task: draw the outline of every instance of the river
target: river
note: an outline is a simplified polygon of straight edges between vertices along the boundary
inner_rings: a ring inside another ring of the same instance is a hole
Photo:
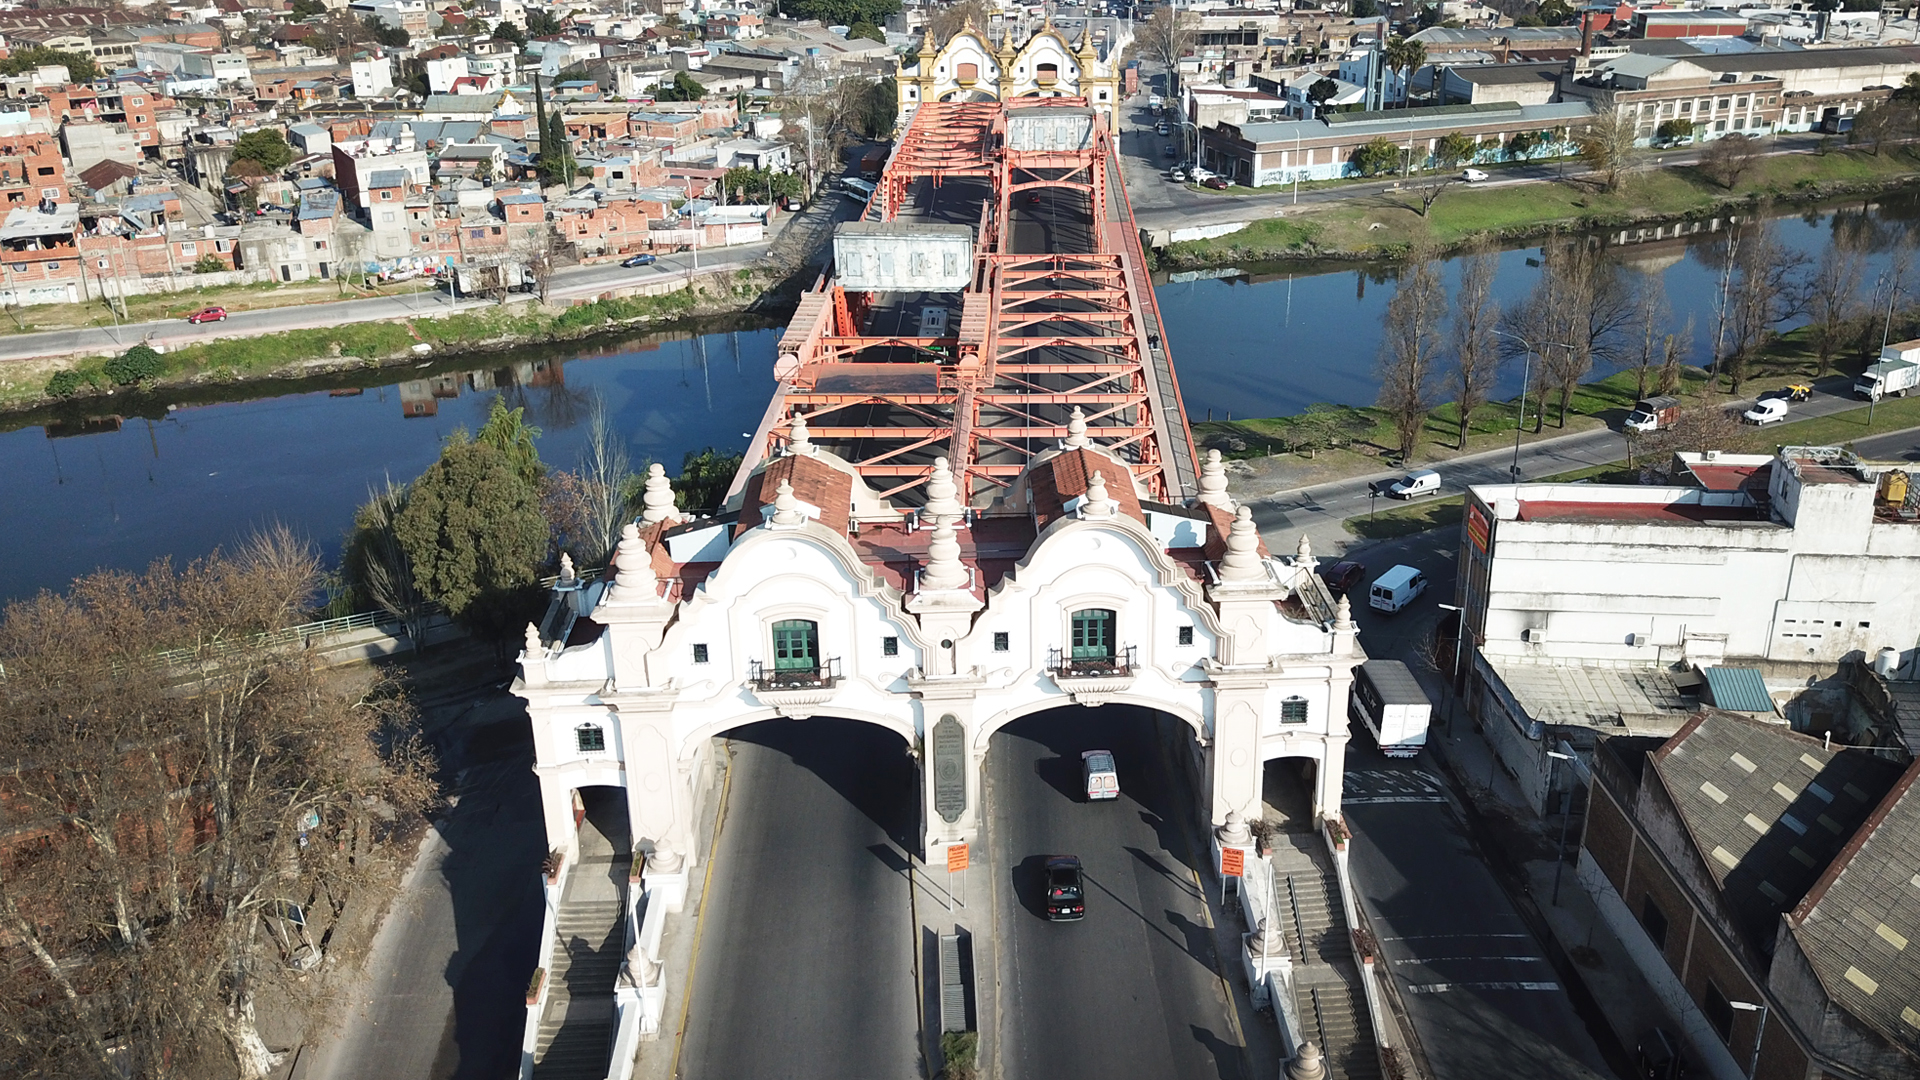
[[[88,407],[95,415],[0,432],[0,601],[63,585],[96,567],[136,569],[161,556],[187,561],[272,522],[284,522],[334,556],[355,508],[382,479],[410,480],[434,460],[441,442],[456,428],[477,429],[496,393],[527,409],[545,461],[562,469],[576,465],[592,400],[603,400],[636,463],[657,459],[676,472],[684,454],[707,447],[741,450],[765,412],[779,327],[738,319],[721,329],[644,334],[591,352],[557,347],[515,350],[484,366],[470,359],[297,382],[202,388],[155,399],[132,395]],[[1319,401],[1369,405],[1383,313],[1394,286],[1391,270],[1309,269],[1160,284],[1158,294],[1189,417],[1286,415]],[[1616,255],[1636,271],[1660,275],[1678,319],[1695,316],[1694,358],[1706,358],[1719,271],[1699,242],[1665,241],[1617,248]],[[1920,222],[1920,198],[1880,203],[1868,218],[1877,233],[1866,288],[1886,269],[1892,244]],[[1778,220],[1781,239],[1816,260],[1845,211],[1821,210]],[[1514,303],[1533,286],[1538,248],[1504,252],[1496,290],[1503,302]],[[1498,397],[1518,393],[1519,370],[1508,371]]]

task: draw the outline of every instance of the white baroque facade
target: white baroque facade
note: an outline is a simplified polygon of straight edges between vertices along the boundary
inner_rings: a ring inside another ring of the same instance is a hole
[[[635,843],[698,856],[696,824],[711,784],[714,737],[759,720],[832,716],[874,723],[898,734],[922,768],[924,852],[978,836],[982,769],[994,732],[1015,719],[1053,708],[1126,702],[1184,720],[1206,763],[1212,821],[1259,814],[1264,762],[1285,756],[1313,759],[1315,816],[1338,814],[1351,668],[1362,659],[1346,605],[1331,602],[1304,547],[1290,559],[1268,557],[1244,508],[1234,512],[1217,454],[1210,455],[1200,496],[1185,507],[1143,501],[1124,462],[1089,442],[1079,416],[1060,448],[1039,455],[1004,496],[982,509],[962,507],[941,458],[921,508],[896,507],[872,494],[849,465],[807,441],[803,420],[787,453],[763,463],[745,484],[740,505],[716,517],[679,521],[665,477],[654,467],[643,518],[625,531],[609,581],[561,583],[544,627],[531,627],[516,692],[528,702],[550,848],[575,853],[575,789],[599,784],[624,789]]]
[[[929,34],[916,55],[902,60],[896,77],[900,129],[904,129],[921,101],[1011,101],[1025,97],[1083,97],[1106,121],[1109,131],[1118,132],[1116,110],[1120,98],[1118,66],[1111,57],[1103,58],[1085,30],[1076,46],[1048,23],[1016,47],[1010,30],[996,47],[990,36],[969,23],[936,51]]]

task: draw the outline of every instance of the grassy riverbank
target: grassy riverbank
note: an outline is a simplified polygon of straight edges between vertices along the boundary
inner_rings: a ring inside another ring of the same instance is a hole
[[[1920,148],[1902,147],[1877,155],[1861,150],[1779,154],[1760,158],[1733,189],[1722,188],[1693,165],[1655,166],[1632,175],[1620,191],[1607,194],[1586,178],[1489,188],[1456,186],[1444,192],[1426,217],[1418,214],[1419,199],[1411,190],[1285,209],[1285,216],[1256,221],[1241,231],[1213,239],[1175,243],[1157,252],[1159,266],[1195,268],[1312,258],[1380,259],[1401,257],[1412,242],[1423,238],[1450,249],[1482,237],[1514,241],[1559,229],[1590,230],[1709,216],[1749,205],[1756,200],[1805,201],[1883,192],[1920,182]]]
[[[660,295],[605,299],[571,306],[518,303],[440,317],[351,324],[205,342],[161,354],[159,375],[146,384],[148,388],[314,375],[327,371],[419,361],[413,347],[424,342],[436,357],[529,344],[582,339],[601,334],[693,317],[745,310],[762,300],[779,283],[755,271],[743,270],[709,278],[706,283]],[[80,388],[67,399],[79,404],[120,391],[105,370],[109,357],[15,362],[0,367],[0,410],[15,411],[60,401],[47,393],[48,381],[55,371],[72,370],[80,377]]]

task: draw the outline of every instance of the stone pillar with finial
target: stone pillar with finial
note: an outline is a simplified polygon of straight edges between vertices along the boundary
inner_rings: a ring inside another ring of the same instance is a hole
[[[661,463],[655,462],[649,465],[643,491],[641,520],[649,525],[671,520],[679,520],[681,516],[676,506],[674,493]]]
[[[906,609],[919,618],[924,639],[930,642],[922,669],[929,675],[953,675],[959,671],[958,642],[965,638],[974,615],[984,604],[970,588],[971,580],[962,558],[962,549],[952,523],[942,522],[934,527],[929,545],[927,563],[919,575],[915,593],[907,600]]]
[[[570,585],[576,582],[577,578],[574,564],[569,553],[562,552],[560,556],[560,563],[557,583],[561,585]]]
[[[1218,449],[1209,448],[1204,456],[1199,481],[1199,492],[1195,499],[1196,503],[1211,505],[1231,513],[1235,510],[1235,504],[1228,492],[1228,483],[1225,466]]]
[[[1332,629],[1333,638],[1332,655],[1341,658],[1354,656],[1357,633],[1357,627],[1353,619],[1351,605],[1348,597],[1343,593],[1338,601]]]
[[[1077,404],[1071,411],[1067,428],[1067,436],[1061,444],[1064,449],[1077,449],[1091,446],[1091,440],[1088,434],[1088,425],[1083,410]]]
[[[654,900],[661,902],[669,913],[677,913],[682,910],[688,889],[689,870],[685,857],[674,848],[667,839],[655,841],[652,852],[646,858],[644,878],[650,902]]]
[[[1266,714],[1271,684],[1277,672],[1273,654],[1278,651],[1294,652],[1293,646],[1272,647],[1272,637],[1285,619],[1276,606],[1288,594],[1269,571],[1259,548],[1259,537],[1248,506],[1238,507],[1225,540],[1226,550],[1207,589],[1224,631],[1217,645],[1211,676],[1214,687],[1211,762],[1213,777],[1212,821],[1235,820],[1261,813],[1261,718]]]
[[[1307,534],[1303,532],[1297,542],[1293,565],[1304,573],[1313,573],[1316,567],[1317,561],[1312,553],[1310,540]]]
[[[923,525],[934,526],[942,523],[957,526],[964,522],[965,507],[958,496],[958,489],[949,459],[943,456],[935,459],[927,484],[927,501],[920,510],[920,518]]]
[[[653,656],[673,612],[674,604],[662,595],[661,583],[653,568],[653,556],[635,523],[625,524],[615,551],[612,583],[594,610],[593,619],[607,627],[616,687],[633,691],[671,678],[671,665]]]
[[[1088,488],[1079,509],[1081,518],[1096,519],[1110,518],[1117,512],[1118,506],[1109,496],[1102,472],[1095,471],[1088,482]]]
[[[767,521],[767,526],[778,529],[791,529],[800,527],[806,523],[806,515],[799,509],[799,504],[790,482],[784,478],[779,481],[776,490],[776,495],[773,505],[774,511]]]
[[[538,626],[530,621],[526,627],[524,637],[524,650],[520,660],[524,681],[528,686],[543,685],[547,682],[545,659],[546,651]]]
[[[789,442],[786,448],[787,453],[791,455],[811,455],[817,452],[817,448],[811,441],[805,414],[796,412],[793,417],[790,425]]]
[[[1303,1042],[1293,1061],[1287,1065],[1286,1080],[1327,1080],[1327,1074],[1321,1050],[1314,1041],[1309,1040]]]
[[[1267,587],[1273,584],[1265,562],[1258,553],[1259,537],[1248,506],[1240,506],[1237,511],[1226,540],[1226,553],[1219,566],[1218,574],[1221,585]]]

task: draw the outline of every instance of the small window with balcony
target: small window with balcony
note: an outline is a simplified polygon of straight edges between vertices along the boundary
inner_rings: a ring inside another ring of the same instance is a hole
[[[575,727],[576,746],[579,753],[603,753],[606,749],[604,728],[596,724],[583,724]]]
[[[816,623],[808,620],[786,620],[775,623],[772,629],[776,672],[800,672],[817,670],[819,665],[818,628]]]
[[[1108,609],[1083,609],[1072,613],[1070,621],[1070,660],[1111,660],[1115,653],[1114,612]]]
[[[1280,707],[1280,723],[1285,724],[1304,724],[1308,722],[1309,716],[1309,704],[1306,699],[1298,696],[1291,696],[1282,700]]]

